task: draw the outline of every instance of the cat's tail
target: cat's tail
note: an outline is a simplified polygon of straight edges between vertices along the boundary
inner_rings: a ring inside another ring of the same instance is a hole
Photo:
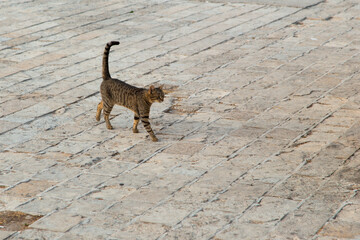
[[[110,72],[109,74],[108,58],[110,49],[112,45],[119,45],[119,42],[117,41],[111,41],[106,44],[103,56],[102,69],[102,74],[103,80],[106,80],[111,79]]]

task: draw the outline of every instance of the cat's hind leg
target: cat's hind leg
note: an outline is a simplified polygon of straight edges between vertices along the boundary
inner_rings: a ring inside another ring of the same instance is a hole
[[[114,129],[113,128],[110,122],[109,118],[110,112],[111,112],[114,105],[112,104],[106,103],[108,102],[103,102],[103,107],[104,117],[106,124],[107,129],[112,130],[110,129]]]
[[[132,131],[133,129],[133,133],[138,133],[139,132],[137,128],[139,121],[140,118],[139,118],[138,114],[134,114],[134,121]]]
[[[100,121],[100,118],[103,107],[103,101],[102,101],[98,104],[97,108],[96,119],[96,121]]]

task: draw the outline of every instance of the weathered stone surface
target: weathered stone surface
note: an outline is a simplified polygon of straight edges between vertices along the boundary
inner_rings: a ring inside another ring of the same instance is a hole
[[[202,1],[193,0],[83,1],[48,1],[37,4],[31,1],[0,1],[0,211],[12,210],[44,216],[24,231],[14,232],[0,231],[0,238],[19,239],[277,239],[325,239],[358,238],[360,146],[360,82],[359,2],[344,0],[285,0]],[[140,122],[138,134],[132,134],[133,112],[116,105],[110,115],[114,130],[107,130],[102,116],[98,123],[95,119],[97,105],[100,101],[101,61],[105,42],[119,39],[120,45],[112,48],[109,61],[111,75],[137,87],[164,86],[165,102],[152,104],[150,117],[151,125],[160,142],[152,142]]]
[[[16,210],[38,215],[45,215],[53,211],[58,209],[63,208],[70,204],[70,202],[61,200],[59,199],[47,197],[38,197],[17,207]]]
[[[41,238],[48,239],[52,239],[60,237],[62,234],[62,233],[46,230],[31,229],[27,229],[13,235],[12,237],[8,238],[9,239],[19,239],[21,240]],[[0,233],[1,234],[3,231],[0,232]],[[5,240],[5,237],[4,238]]]
[[[28,182],[21,183],[10,189],[9,190],[4,192],[6,195],[25,198],[30,198],[35,196],[40,193],[56,184],[56,182],[53,182],[41,180],[31,180]]]
[[[181,208],[183,207],[170,204],[167,204],[154,208],[154,210],[148,213],[146,213],[142,216],[140,217],[140,221],[153,223],[157,223],[169,226],[173,226],[179,222],[184,218],[190,213],[187,209],[183,209]]]
[[[263,238],[266,233],[269,232],[272,227],[273,227],[274,223],[255,223],[241,222],[237,222],[239,223],[234,223],[234,225],[220,233],[216,235],[216,239],[222,240],[231,239],[258,239]],[[276,238],[274,239],[278,239],[280,238]]]
[[[72,214],[60,212],[55,212],[57,213],[54,213],[49,216],[42,218],[36,222],[32,224],[31,225],[32,228],[39,229],[43,229],[58,232],[65,232],[79,223],[83,218],[82,216],[76,214]]]
[[[283,2],[285,1],[277,0],[242,0],[238,2],[250,3],[263,4],[271,5],[282,6],[297,7],[302,8],[307,7],[321,3],[324,0],[306,0],[302,1],[290,0]]]
[[[358,222],[344,221],[336,220],[330,222],[326,224],[322,230],[320,231],[319,235],[322,236],[339,239],[343,238],[344,239],[355,239],[359,237],[360,235],[360,225]]]
[[[286,199],[282,199],[271,197],[264,197],[259,204],[253,207],[241,217],[241,221],[252,223],[262,223],[275,222],[281,219],[285,216],[290,212],[296,208],[300,201],[295,201]]]

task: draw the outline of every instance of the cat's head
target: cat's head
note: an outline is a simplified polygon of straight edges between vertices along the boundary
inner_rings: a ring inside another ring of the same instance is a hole
[[[151,85],[148,91],[150,100],[153,104],[153,102],[158,102],[160,103],[164,101],[164,93],[162,88],[164,88],[161,86],[156,88],[152,85]]]

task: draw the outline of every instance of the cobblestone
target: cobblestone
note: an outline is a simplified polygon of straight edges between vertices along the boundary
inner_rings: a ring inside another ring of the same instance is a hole
[[[0,239],[271,239],[359,239],[360,183],[359,173],[360,123],[360,77],[359,2],[355,0],[300,1],[256,0],[232,1],[159,0],[143,1],[34,1],[19,0],[0,2],[0,211],[10,210],[44,216],[23,230],[15,231],[0,227]],[[110,70],[113,76],[140,87],[163,85],[166,92],[165,102],[152,106],[151,122],[160,142],[152,143],[142,127],[138,135],[131,132],[133,113],[120,107],[115,107],[111,116],[114,130],[108,131],[103,120],[95,122],[96,106],[100,100],[101,62],[104,45],[111,40],[119,40],[120,44],[110,54]]]

